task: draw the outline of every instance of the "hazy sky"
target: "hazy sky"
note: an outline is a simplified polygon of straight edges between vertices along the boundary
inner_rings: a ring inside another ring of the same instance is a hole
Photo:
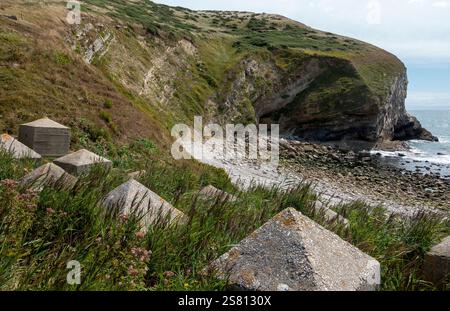
[[[450,108],[450,0],[371,0],[365,1],[355,0],[232,0],[158,0],[156,2],[170,5],[187,7],[191,9],[206,9],[229,10],[275,13],[283,15],[299,21],[315,28],[353,37],[372,43],[394,53],[404,61],[408,68],[410,84],[409,88],[408,105],[410,109],[429,107],[441,107]]]

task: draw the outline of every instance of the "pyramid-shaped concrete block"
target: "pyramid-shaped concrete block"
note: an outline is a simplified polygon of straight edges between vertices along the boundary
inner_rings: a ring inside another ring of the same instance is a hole
[[[48,156],[53,157],[65,155],[69,152],[70,142],[70,129],[48,118],[44,118],[32,122],[20,125],[19,132],[19,141],[44,156]]]
[[[200,196],[201,197],[205,199],[210,199],[223,201],[234,202],[238,199],[238,198],[231,194],[217,188],[211,185],[205,187],[199,192]]]
[[[316,215],[322,215],[326,221],[332,223],[332,222],[336,222],[342,224],[345,228],[349,228],[350,225],[348,220],[340,215],[334,211],[325,206],[324,204],[319,201],[316,201],[314,206],[314,210]]]
[[[450,280],[450,235],[439,244],[435,246],[426,254],[424,264],[424,275],[426,280],[433,283],[438,287],[449,282]]]
[[[131,179],[138,179],[142,177],[146,174],[146,171],[144,170],[140,170],[142,171],[137,171],[129,173],[128,176]]]
[[[95,154],[85,149],[82,149],[78,151],[67,155],[52,161],[57,165],[62,168],[67,172],[73,175],[78,176],[89,171],[93,166],[97,165],[101,165],[111,169],[112,165],[112,162],[105,158]]]
[[[0,147],[8,152],[16,159],[24,159],[26,158],[38,160],[42,158],[41,155],[36,152],[20,142],[13,137],[7,134],[2,134],[0,138]]]
[[[39,167],[23,177],[19,183],[23,186],[27,186],[39,191],[46,185],[54,184],[57,185],[61,185],[67,188],[73,187],[77,183],[77,178],[67,173],[63,169],[56,165],[52,163],[48,163]]]
[[[110,214],[125,214],[129,215],[134,213],[141,218],[141,224],[144,230],[158,222],[166,222],[169,224],[181,224],[185,223],[187,219],[184,213],[175,208],[155,193],[135,180],[132,179],[118,187],[109,193],[104,200],[104,205]]]
[[[210,265],[208,271],[215,272],[218,277],[229,280],[230,285],[237,289],[255,291],[359,291],[376,290],[380,283],[380,264],[374,259],[364,253],[335,234],[327,230],[294,209],[289,208],[276,216]]]

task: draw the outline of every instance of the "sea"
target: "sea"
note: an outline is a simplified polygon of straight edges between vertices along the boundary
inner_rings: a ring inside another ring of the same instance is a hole
[[[411,150],[405,151],[390,152],[375,150],[372,152],[380,156],[378,162],[382,165],[389,165],[408,170],[418,172],[425,174],[436,174],[443,178],[450,178],[450,109],[446,110],[412,110],[408,112],[418,118],[424,128],[428,129],[435,136],[439,137],[439,142],[431,142],[414,140],[407,142]]]

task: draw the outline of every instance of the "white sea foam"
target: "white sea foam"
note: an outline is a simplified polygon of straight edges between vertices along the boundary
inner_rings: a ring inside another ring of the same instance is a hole
[[[402,159],[416,161],[424,162],[428,161],[430,163],[446,165],[446,164],[450,164],[450,155],[431,155],[417,148],[412,148],[408,151],[390,151],[374,150],[370,152],[373,154],[381,154],[382,157],[401,157]]]
[[[439,138],[439,142],[443,144],[447,144],[450,143],[450,138],[446,137],[437,137]]]

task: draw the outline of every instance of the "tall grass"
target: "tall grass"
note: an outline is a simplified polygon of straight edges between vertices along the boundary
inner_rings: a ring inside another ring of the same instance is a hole
[[[278,213],[288,207],[294,207],[380,261],[382,268],[382,290],[432,290],[432,286],[421,279],[420,271],[424,253],[443,236],[448,233],[448,225],[429,216],[420,215],[410,220],[387,217],[382,209],[369,210],[362,202],[340,207],[340,213],[349,219],[349,229],[338,223],[328,223],[322,214],[314,211],[315,196],[308,185],[303,185],[286,192],[276,188],[268,189],[256,186],[244,191],[237,191],[228,180],[214,170],[198,169],[197,165],[177,164],[154,159],[148,154],[130,167],[145,168],[146,172],[139,181],[183,211],[189,218],[187,225],[167,227],[161,223],[151,226],[145,236],[139,232],[138,219],[130,214],[114,218],[106,217],[101,202],[107,193],[127,180],[126,173],[130,166],[129,159],[123,162],[124,154],[112,150],[110,155],[117,167],[110,171],[98,168],[81,177],[73,188],[68,189],[57,183],[45,186],[40,194],[22,187],[15,181],[23,175],[27,164],[14,161],[6,154],[0,153],[2,180],[0,184],[0,289],[6,290],[221,290],[226,288],[225,282],[201,272],[208,263],[222,254]],[[225,202],[219,199],[205,199],[198,196],[198,189],[211,183],[233,193],[238,199],[234,202]],[[66,283],[67,263],[73,259],[81,263],[82,285],[70,285]],[[149,152],[153,147],[141,141],[128,152]]]
[[[403,218],[387,215],[383,208],[368,208],[362,201],[340,207],[340,213],[350,221],[350,229],[346,232],[341,232],[341,236],[363,251],[371,255],[381,263],[382,275],[382,290],[434,290],[433,285],[424,281],[421,272],[425,253],[433,246],[440,242],[442,238],[450,233],[449,221],[443,221],[441,217],[424,213],[418,213],[410,218]],[[444,286],[450,289],[450,283]]]

